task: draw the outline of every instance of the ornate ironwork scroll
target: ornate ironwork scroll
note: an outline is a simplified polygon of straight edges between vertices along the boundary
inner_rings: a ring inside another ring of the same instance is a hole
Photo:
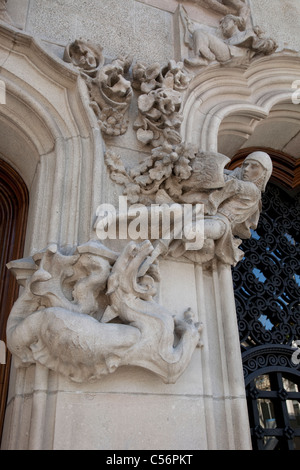
[[[262,198],[263,209],[257,229],[252,234],[252,238],[243,242],[242,247],[246,257],[233,270],[233,277],[243,362],[243,366],[253,448],[257,450],[295,450],[300,448],[300,364],[298,351],[295,347],[300,337],[300,234],[300,194],[293,198],[277,186],[269,184]],[[265,386],[265,382],[271,383],[269,388]]]
[[[282,189],[270,184],[263,196],[263,209],[257,229],[252,234],[252,238],[243,242],[242,248],[245,254],[245,258],[233,271],[233,277],[236,301],[236,305],[242,350],[244,352],[250,348],[266,344],[279,344],[291,346],[294,341],[300,338],[300,311],[299,307],[300,287],[300,194],[294,198],[288,196]]]

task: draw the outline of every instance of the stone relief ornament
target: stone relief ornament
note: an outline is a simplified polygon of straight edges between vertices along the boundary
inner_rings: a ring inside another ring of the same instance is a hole
[[[137,132],[137,139],[145,145],[151,145],[156,148],[166,142],[173,144],[181,143],[180,126],[183,118],[180,112],[182,101],[182,94],[187,88],[191,78],[184,69],[184,64],[170,60],[167,66],[162,67],[157,63],[150,66],[141,63],[137,63],[133,68],[133,88],[140,93],[138,100],[138,108],[139,114],[134,124],[134,128]]]
[[[196,152],[193,146],[185,143],[174,145],[165,142],[162,146],[152,149],[151,154],[145,158],[142,162],[133,168],[129,169],[125,168],[121,158],[115,152],[108,150],[105,155],[105,162],[111,177],[113,181],[124,186],[123,195],[127,196],[129,203],[135,203],[139,202],[147,205],[152,203],[165,202],[176,202],[181,203],[183,193],[192,183],[198,177],[196,184],[202,188],[216,188],[223,185],[223,169],[225,164],[229,162],[229,158],[221,154],[210,152]]]
[[[272,173],[272,162],[268,154],[264,152],[254,152],[247,157],[241,167],[232,172],[224,169],[229,160],[227,156],[217,153],[196,151],[189,145],[183,143],[177,146],[165,145],[152,150],[151,156],[146,157],[144,161],[132,169],[128,170],[124,167],[121,158],[112,152],[107,152],[105,160],[112,179],[117,183],[124,186],[124,193],[128,198],[129,202],[137,202],[148,205],[153,203],[166,204],[204,204],[204,244],[200,250],[187,250],[185,239],[175,240],[171,237],[168,241],[162,240],[154,242],[155,249],[151,261],[161,254],[177,257],[183,256],[193,261],[203,263],[216,257],[224,263],[234,265],[243,258],[243,252],[238,248],[242,239],[251,237],[250,229],[256,229],[261,209],[261,195]]]
[[[77,40],[67,46],[64,53],[64,60],[79,69],[88,87],[90,98],[90,104],[95,113],[100,127],[104,134],[111,136],[116,136],[124,134],[128,127],[127,113],[132,99],[133,92],[130,81],[125,78],[131,65],[132,59],[128,57],[119,57],[106,65],[101,46],[82,40]]]
[[[271,38],[265,37],[264,32],[258,27],[248,28],[244,17],[228,14],[221,19],[219,28],[215,29],[204,27],[193,22],[188,16],[184,8],[180,5],[180,15],[185,32],[184,37],[185,43],[192,52],[192,56],[184,59],[185,65],[192,67],[206,66],[213,62],[217,62],[223,65],[232,65],[247,64],[253,57],[263,55],[269,55],[275,52],[278,46],[276,42]]]
[[[57,245],[51,245],[29,258],[10,262],[8,267],[23,287],[22,294],[14,305],[8,320],[7,329],[7,337],[8,347],[14,355],[17,367],[26,367],[34,363],[39,363],[52,370],[60,373],[76,382],[87,382],[94,381],[124,365],[138,366],[152,371],[157,374],[167,383],[174,383],[186,368],[195,349],[199,345],[200,333],[200,325],[194,321],[192,312],[188,310],[182,319],[174,316],[153,299],[156,293],[155,280],[157,270],[149,266],[143,276],[139,272],[140,266],[153,250],[152,244],[148,241],[139,244],[134,242],[129,242],[120,254],[105,247],[98,239],[79,246],[72,254],[62,253]]]

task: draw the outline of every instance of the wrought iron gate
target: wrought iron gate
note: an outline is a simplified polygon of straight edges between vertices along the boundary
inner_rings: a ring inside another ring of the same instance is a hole
[[[300,450],[300,264],[300,194],[292,196],[273,184],[269,184],[263,196],[263,209],[258,227],[252,234],[252,238],[244,242],[241,247],[245,253],[245,258],[233,270],[233,276],[239,329],[252,439],[254,449]]]

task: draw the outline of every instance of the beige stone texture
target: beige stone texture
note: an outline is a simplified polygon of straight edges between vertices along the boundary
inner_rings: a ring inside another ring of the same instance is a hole
[[[104,47],[105,55],[112,59],[121,54],[132,55],[138,60],[152,62],[156,61],[163,63],[173,56],[173,37],[172,14],[133,0],[122,2],[115,0],[91,0],[83,5],[80,0],[71,1],[49,0],[33,0],[30,4],[27,23],[27,31],[41,38],[56,44],[64,45],[78,38],[82,38],[98,42]]]
[[[278,42],[281,49],[290,49],[298,51],[300,50],[300,39],[299,35],[300,23],[300,4],[299,0],[250,0],[253,21],[254,25],[258,25],[265,31],[267,35],[273,37]]]
[[[79,37],[100,42],[107,57],[113,59],[121,53],[132,54],[135,60],[164,64],[174,57],[173,27],[178,25],[178,2],[174,0],[9,0],[8,11],[21,31],[0,25],[0,48],[1,78],[8,85],[7,105],[0,108],[0,153],[23,177],[30,191],[30,203],[25,255],[31,255],[53,242],[70,249],[90,239],[97,206],[102,202],[116,202],[122,189],[111,181],[104,165],[105,147],[116,150],[131,168],[150,151],[138,143],[132,128],[123,136],[104,141],[92,111],[84,82],[73,68],[61,60],[65,44]],[[185,371],[175,384],[166,384],[152,372],[134,366],[125,366],[93,383],[76,384],[39,364],[12,370],[2,449],[107,449],[111,450],[166,449],[176,450],[249,449],[251,445],[230,266],[214,261],[207,265],[164,259],[160,264],[162,278],[157,301],[180,317],[187,308],[193,308],[203,327],[201,334],[202,347],[195,350]],[[300,78],[298,55],[279,52],[273,56],[257,59],[248,67],[225,68],[215,65],[195,75],[184,97],[182,138],[206,151],[221,151],[229,157],[242,146],[267,144],[299,156],[297,129],[299,125],[299,106],[291,106],[292,82]],[[282,46],[299,50],[299,0],[287,0],[282,14],[282,0],[251,0],[254,22],[265,28],[267,33],[281,41]],[[189,2],[184,2],[190,17],[211,26],[217,26],[220,16]],[[137,114],[136,98],[132,101],[130,119]]]

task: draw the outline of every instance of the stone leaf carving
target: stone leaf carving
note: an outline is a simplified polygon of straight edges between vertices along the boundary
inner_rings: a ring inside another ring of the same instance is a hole
[[[181,137],[179,132],[182,119],[180,112],[182,101],[182,93],[188,86],[190,79],[181,62],[177,63],[171,60],[166,67],[162,67],[158,64],[147,66],[141,63],[137,63],[133,68],[133,86],[137,91],[141,93],[138,99],[138,106],[139,114],[134,124],[134,128],[137,132],[137,139],[145,145],[151,144],[154,148],[162,145],[164,141],[174,144],[181,142]]]
[[[261,209],[261,195],[272,173],[272,162],[268,154],[264,152],[255,152],[249,155],[241,167],[232,172],[223,169],[230,159],[226,156],[218,153],[195,151],[190,145],[182,144],[175,146],[165,145],[152,150],[151,156],[147,156],[144,161],[131,170],[126,170],[120,157],[111,152],[107,153],[105,159],[109,170],[115,182],[124,185],[124,195],[128,196],[129,202],[137,202],[148,205],[154,203],[170,205],[174,203],[196,205],[201,203],[204,207],[204,243],[200,250],[187,249],[185,237],[179,240],[170,238],[167,242],[163,240],[154,241],[154,255],[150,258],[152,262],[160,255],[169,255],[175,257],[184,256],[193,261],[202,263],[211,260],[215,257],[224,263],[234,265],[243,258],[243,252],[238,248],[242,239],[251,238],[251,229],[256,229]]]
[[[194,185],[195,179],[198,188],[207,189],[218,188],[224,185],[223,171],[225,164],[229,162],[229,158],[221,154],[210,152],[195,151],[194,147],[188,144],[182,143],[178,145],[172,145],[166,142],[161,146],[151,150],[151,155],[146,157],[140,164],[130,170],[125,168],[121,158],[112,151],[107,151],[105,155],[105,162],[109,171],[111,179],[117,183],[124,186],[123,194],[127,196],[129,202],[134,203],[138,202],[148,204],[162,201],[165,202],[182,202],[182,194]]]
[[[128,127],[127,112],[131,102],[133,93],[130,81],[125,78],[131,65],[132,59],[128,57],[120,57],[107,64],[105,62],[101,46],[82,40],[77,40],[67,46],[64,53],[64,60],[72,64],[81,71],[81,74],[87,85],[90,96],[90,104],[97,117],[99,125],[104,134],[111,136],[115,136],[124,134]]]
[[[220,26],[217,30],[208,29],[191,21],[184,8],[180,5],[180,15],[184,28],[185,33],[184,36],[186,44],[192,52],[192,56],[184,60],[185,65],[192,67],[206,66],[213,62],[217,62],[221,64],[233,65],[248,64],[253,57],[261,55],[269,55],[275,52],[278,46],[272,38],[265,37],[264,32],[258,27],[248,29],[246,20],[244,16],[237,16],[232,14],[228,14],[221,19]]]
[[[148,269],[145,275],[140,275],[139,270],[142,264],[151,254],[153,247],[149,241],[139,244],[130,241],[121,253],[117,253],[105,247],[101,242],[94,240],[80,246],[71,254],[63,254],[55,244],[29,258],[10,262],[8,266],[19,282],[24,288],[21,295],[15,303],[8,319],[7,334],[8,347],[15,356],[16,365],[20,367],[38,363],[62,374],[77,382],[83,382],[96,380],[124,365],[131,365],[145,368],[159,375],[166,382],[175,382],[186,368],[199,341],[200,325],[194,322],[192,313],[188,310],[183,319],[176,319],[171,313],[152,299],[155,294],[154,270]]]

